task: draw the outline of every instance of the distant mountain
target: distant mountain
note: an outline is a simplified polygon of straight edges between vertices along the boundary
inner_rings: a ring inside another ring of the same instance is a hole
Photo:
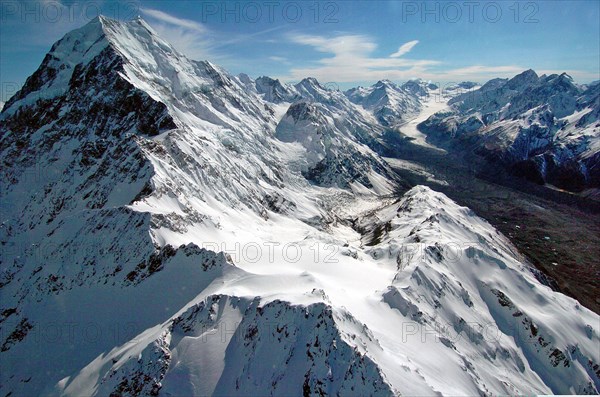
[[[359,87],[348,90],[344,93],[352,103],[357,104],[369,111],[374,115],[379,123],[387,127],[393,127],[398,125],[416,115],[420,108],[419,97],[427,95],[427,88],[424,86],[415,82],[411,84],[400,87],[388,80],[382,80],[370,87],[365,88]]]
[[[292,395],[364,395],[597,394],[600,389],[599,316],[568,297],[543,285],[515,247],[486,221],[437,192],[423,186],[409,187],[379,153],[399,125],[426,104],[424,96],[386,81],[345,93],[325,89],[317,80],[308,77],[292,87],[269,77],[234,76],[208,61],[193,61],[182,55],[139,18],[125,23],[100,16],[55,43],[37,70],[0,113],[0,248],[0,388],[3,395],[119,396]],[[575,105],[539,88],[552,106],[588,109],[597,96],[597,85],[579,91]]]
[[[567,190],[578,191],[589,188],[600,188],[600,116],[599,87],[598,83],[585,86],[576,85],[568,74],[539,76],[532,70],[528,70],[510,79],[495,79],[488,82],[479,89],[459,95],[449,101],[453,109],[449,112],[436,114],[418,127],[428,134],[432,141],[476,154],[492,164],[500,165],[513,174],[538,183],[548,183]]]
[[[402,89],[410,93],[419,97],[427,97],[431,91],[439,89],[438,85],[419,79],[414,79],[408,81],[401,85]]]
[[[254,82],[257,92],[264,95],[263,97],[266,101],[275,103],[288,102],[292,102],[300,97],[299,93],[291,86],[283,85],[279,80],[264,76],[260,77]]]

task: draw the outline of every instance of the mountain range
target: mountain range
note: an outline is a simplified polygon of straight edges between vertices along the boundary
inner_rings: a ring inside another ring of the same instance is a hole
[[[141,18],[126,22],[99,17],[57,41],[20,91],[5,103],[0,116],[1,271],[0,276],[0,392],[4,395],[152,395],[165,396],[188,395],[363,395],[598,394],[600,390],[600,316],[574,299],[554,290],[509,239],[472,210],[423,185],[414,186],[397,171],[406,165],[395,151],[407,142],[440,146],[439,150],[483,157],[487,164],[500,164],[516,175],[576,191],[598,188],[598,85],[579,86],[566,75],[539,76],[530,70],[510,80],[493,80],[480,87],[465,83],[470,91],[458,89],[409,135],[400,133],[417,116],[433,106],[439,88],[419,79],[400,85],[387,81],[343,91],[328,89],[310,76],[293,86],[269,77],[234,76],[211,62],[190,60],[165,41]]]
[[[576,85],[567,73],[539,76],[532,70],[528,70],[510,79],[493,79],[476,90],[464,93],[449,100],[451,108],[448,112],[436,114],[421,124],[420,128],[434,141],[450,147],[469,148],[468,154],[474,154],[494,167],[501,165],[506,171],[539,184],[549,184],[568,191],[580,192],[587,189],[593,190],[595,196],[600,186],[600,146],[600,81],[585,85]]]

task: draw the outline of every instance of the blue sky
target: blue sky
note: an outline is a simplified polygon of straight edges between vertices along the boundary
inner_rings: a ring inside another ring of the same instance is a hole
[[[100,12],[106,16],[126,20],[140,15],[179,50],[193,59],[208,59],[235,73],[245,72],[251,76],[269,75],[290,82],[312,75],[322,82],[335,82],[342,87],[371,84],[384,77],[398,82],[418,77],[441,83],[468,80],[483,82],[494,77],[509,77],[531,67],[540,74],[567,72],[579,83],[600,79],[600,1],[387,1],[230,1],[122,1],[48,0],[35,2],[0,0],[0,80],[2,84],[2,100],[6,100],[37,67],[52,44],[70,30],[86,23]]]

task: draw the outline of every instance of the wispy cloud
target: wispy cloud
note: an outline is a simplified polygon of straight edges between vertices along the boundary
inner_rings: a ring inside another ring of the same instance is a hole
[[[285,26],[278,26],[270,28],[248,34],[240,34],[231,36],[228,40],[219,40],[219,43],[216,44],[217,47],[220,47],[228,45],[251,41],[254,39],[269,33],[271,33],[285,28]],[[270,39],[266,39],[265,42],[275,42]]]
[[[141,10],[145,15],[155,19],[155,20],[171,25],[173,25],[203,34],[208,32],[208,30],[205,26],[198,22],[191,20],[180,18],[174,16],[159,10],[148,8],[142,8]]]
[[[293,34],[288,37],[290,41],[296,44],[313,47],[316,51],[333,55],[316,60],[317,66],[291,69],[288,76],[282,76],[282,79],[294,81],[311,76],[323,81],[350,82],[386,79],[402,80],[421,76],[431,67],[439,64],[439,61],[428,59],[409,59],[397,57],[377,57],[372,55],[377,48],[377,44],[371,37],[364,35],[340,35],[332,37],[316,36],[300,34]],[[406,53],[417,43],[404,45],[399,49]]]
[[[272,61],[281,63],[286,64],[290,64],[290,63],[287,58],[279,56],[269,56],[268,59]]]
[[[438,82],[456,82],[468,80],[483,82],[495,77],[511,77],[528,68],[519,64],[506,65],[472,65],[460,67],[453,67],[435,59],[410,59],[405,57],[420,41],[414,40],[403,44],[392,54],[388,57],[379,57],[373,55],[377,49],[377,43],[369,36],[364,35],[342,34],[330,37],[301,34],[292,34],[286,38],[293,44],[311,47],[317,52],[327,54],[302,67],[294,67],[290,69],[287,75],[277,77],[285,81],[297,81],[309,76],[314,77],[321,81],[328,81],[342,83],[366,82],[387,79],[401,81],[418,77]],[[566,71],[575,78],[589,80],[598,79],[594,74],[576,70]],[[556,72],[539,70],[540,73]]]
[[[312,46],[318,51],[326,53],[332,53],[337,57],[364,56],[372,52],[377,46],[368,36],[360,35],[341,35],[334,37],[315,36],[302,34],[292,34],[290,38],[292,42],[303,45]]]
[[[453,69],[448,71],[448,73],[452,73],[458,75],[469,75],[494,74],[509,74],[518,73],[523,71],[522,67],[516,66],[493,66],[475,65],[466,67]]]
[[[245,42],[256,42],[258,37],[284,28],[284,26],[270,28],[255,32],[243,34],[233,34],[229,32],[225,35],[221,32],[215,31],[203,24],[193,20],[178,17],[160,10],[144,7],[139,9],[160,36],[175,46],[181,52],[192,59],[208,59],[212,61],[232,64],[244,62],[235,58],[232,51],[227,51],[227,47],[236,45]]]
[[[141,13],[147,18],[151,25],[158,33],[162,37],[172,44],[181,52],[187,56],[194,59],[205,59],[218,60],[225,57],[211,50],[215,43],[214,35],[207,27],[200,23],[195,21],[177,17],[159,10],[148,8],[140,8]]]
[[[400,57],[405,54],[411,51],[414,46],[420,42],[418,40],[414,40],[406,43],[400,46],[398,50],[394,53],[390,55],[391,58],[395,58]]]
[[[375,55],[379,45],[370,35],[342,33],[332,36],[313,35],[303,33],[279,34],[275,40],[272,33],[288,26],[277,26],[255,32],[234,34],[215,31],[196,21],[178,17],[160,10],[149,8],[141,8],[140,10],[162,37],[173,44],[183,53],[195,59],[209,59],[229,66],[236,65],[242,68],[246,61],[238,57],[232,49],[242,43],[258,46],[275,41],[289,41],[292,45],[309,47],[323,55],[314,59],[307,57],[301,60],[300,67],[289,59],[276,55],[268,56],[264,59],[284,65],[293,65],[285,75],[276,76],[285,81],[297,81],[309,76],[315,77],[321,81],[333,81],[341,83],[353,83],[388,79],[401,81],[418,77],[439,82],[460,81],[469,80],[483,82],[494,77],[511,77],[527,68],[521,65],[471,65],[453,68],[434,58],[416,59],[406,57],[420,41],[416,40],[409,41],[399,46],[398,50],[388,56]],[[581,71],[573,70],[567,72],[577,79],[593,80],[598,78],[597,74]]]

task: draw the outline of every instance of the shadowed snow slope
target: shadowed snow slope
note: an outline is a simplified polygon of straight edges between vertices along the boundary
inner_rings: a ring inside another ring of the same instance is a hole
[[[120,22],[100,17],[56,42],[38,69],[0,113],[0,199],[2,203],[0,297],[0,392],[15,395],[377,395],[599,393],[599,317],[573,300],[540,284],[515,248],[489,224],[441,194],[417,185],[400,198],[395,193],[400,180],[374,150],[386,129],[369,110],[309,78],[292,87],[266,77],[232,76],[214,64],[189,60],[156,35],[144,21]],[[412,112],[421,106],[418,95],[410,98]]]

